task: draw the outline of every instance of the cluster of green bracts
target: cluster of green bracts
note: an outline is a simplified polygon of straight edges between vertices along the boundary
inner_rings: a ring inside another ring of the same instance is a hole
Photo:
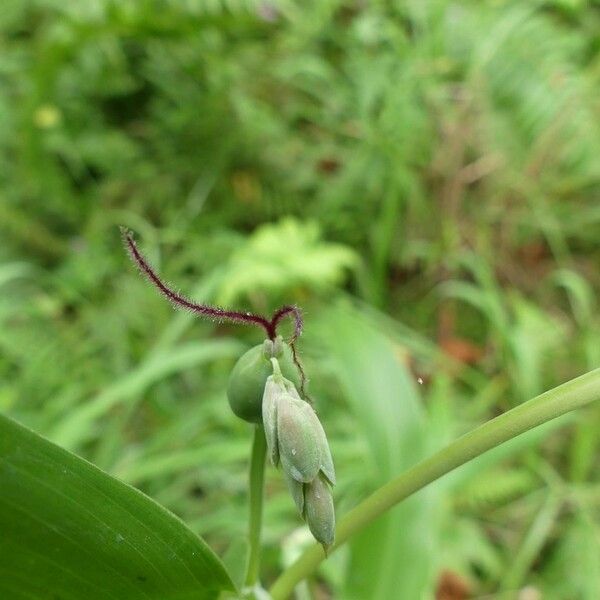
[[[297,372],[291,360],[288,346],[278,337],[274,342],[267,340],[263,345],[253,348],[243,355],[234,368],[228,389],[228,398],[233,411],[244,420],[263,423],[270,460],[276,466],[281,466],[285,479],[298,510],[307,523],[311,532],[326,550],[334,542],[335,517],[331,488],[335,483],[335,473],[330,450],[324,430],[311,405],[302,398],[297,390]]]
[[[332,459],[325,433],[317,416],[311,406],[301,398],[292,382],[283,377],[276,358],[272,358],[273,374],[267,378],[263,397],[262,408],[263,422],[270,459],[275,466],[281,465],[283,473],[293,498],[300,513],[307,522],[314,537],[326,548],[334,542],[335,515],[330,487],[335,484],[335,473]]]

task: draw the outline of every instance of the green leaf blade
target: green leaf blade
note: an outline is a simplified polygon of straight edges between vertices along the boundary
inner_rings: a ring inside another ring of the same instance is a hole
[[[235,589],[222,564],[206,544],[171,513],[137,490],[111,477],[92,465],[0,415],[0,597],[23,598],[90,599],[151,599],[180,600],[193,598],[199,600],[216,598],[221,591]]]

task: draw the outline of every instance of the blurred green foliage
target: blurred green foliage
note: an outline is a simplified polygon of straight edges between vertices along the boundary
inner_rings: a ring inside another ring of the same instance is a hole
[[[268,2],[264,0],[3,0],[0,21],[0,409],[143,490],[181,516],[226,556],[235,556],[246,527],[246,464],[250,445],[248,427],[228,412],[224,393],[228,371],[245,348],[260,341],[259,332],[204,323],[175,312],[136,275],[120,246],[117,223],[131,227],[161,273],[194,298],[268,312],[283,302],[296,302],[306,309],[306,333],[300,345],[315,402],[332,443],[340,481],[335,495],[340,514],[380,483],[475,424],[600,363],[600,102],[600,4],[595,0],[373,2],[326,0]],[[342,599],[430,598],[451,588],[494,597],[523,588],[546,599],[600,599],[599,413],[597,408],[526,436],[465,467],[403,505],[325,563],[315,585]],[[307,538],[277,477],[268,478],[266,577],[271,577]]]

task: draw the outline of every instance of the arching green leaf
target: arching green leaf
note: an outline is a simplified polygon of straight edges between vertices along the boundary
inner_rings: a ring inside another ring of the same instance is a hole
[[[189,599],[200,600],[216,598],[222,590],[230,590],[234,587],[221,562],[205,543],[171,513],[137,490],[106,474],[91,464],[59,447],[5,417],[0,417],[0,597],[15,599],[92,600],[141,599],[180,600]]]

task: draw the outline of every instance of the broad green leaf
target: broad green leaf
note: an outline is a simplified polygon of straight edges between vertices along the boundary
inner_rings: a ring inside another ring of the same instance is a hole
[[[216,598],[220,592],[234,587],[222,564],[208,546],[171,513],[137,490],[117,480],[90,464],[5,417],[0,417],[0,597],[13,599],[108,600],[123,599],[200,600]]]

